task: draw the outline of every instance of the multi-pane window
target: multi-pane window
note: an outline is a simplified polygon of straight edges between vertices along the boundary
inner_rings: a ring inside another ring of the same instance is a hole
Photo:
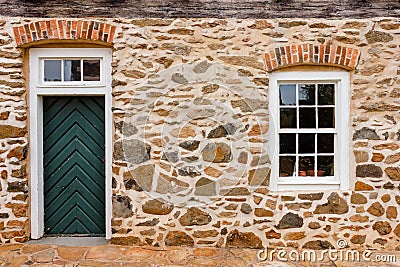
[[[336,129],[335,124],[335,83],[281,83],[279,86],[279,177],[305,176],[314,178],[328,176],[334,176],[335,150]]]
[[[80,83],[100,82],[101,78],[101,59],[72,59],[67,58],[63,59],[46,59],[42,60],[43,64],[43,71],[42,78],[44,83],[73,83],[82,82]]]
[[[270,186],[271,190],[320,190],[349,189],[349,132],[350,128],[349,121],[349,73],[344,71],[320,72],[292,72],[275,72],[270,75],[269,100],[271,118],[269,139],[271,151],[271,177]]]

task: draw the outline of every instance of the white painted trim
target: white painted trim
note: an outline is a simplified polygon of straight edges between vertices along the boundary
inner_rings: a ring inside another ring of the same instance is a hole
[[[269,133],[269,148],[272,161],[270,188],[273,191],[314,190],[345,190],[349,189],[350,179],[349,175],[350,143],[350,74],[346,71],[325,71],[323,72],[275,72],[270,75],[269,92],[269,106],[271,115]],[[279,104],[279,99],[278,82],[303,82],[301,81],[316,82],[323,82],[327,81],[337,83],[337,89],[336,117],[337,143],[337,151],[335,151],[335,178],[327,177],[322,179],[318,182],[299,183],[299,180],[278,180],[279,172],[279,161],[278,157],[279,145],[278,138]]]
[[[30,162],[30,190],[31,212],[30,218],[31,224],[31,239],[38,239],[42,237],[44,233],[44,204],[43,181],[43,113],[42,96],[49,95],[105,95],[105,203],[106,239],[111,239],[112,195],[112,146],[113,142],[112,137],[113,130],[111,106],[112,107],[111,83],[112,81],[111,72],[112,50],[109,48],[32,48],[30,51],[30,94],[29,105],[30,109],[29,116]],[[45,87],[41,86],[40,77],[40,58],[53,57],[61,58],[68,57],[83,58],[92,57],[103,58],[103,66],[101,70],[102,80],[102,84],[97,86],[81,86],[77,85],[72,88],[64,86],[50,87]]]

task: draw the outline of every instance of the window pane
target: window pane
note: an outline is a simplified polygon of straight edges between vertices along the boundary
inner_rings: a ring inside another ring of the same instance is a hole
[[[314,156],[306,156],[304,157],[299,157],[299,176],[314,176],[315,174],[315,169]]]
[[[83,80],[86,81],[100,81],[100,60],[83,60]]]
[[[296,157],[292,156],[282,156],[280,157],[279,158],[279,176],[281,177],[294,176],[295,167],[296,161]]]
[[[296,105],[296,85],[294,84],[283,84],[279,86],[280,101],[280,105]]]
[[[334,153],[334,134],[318,134],[317,141],[318,145],[318,149],[317,152],[320,153]]]
[[[297,126],[297,119],[296,108],[281,108],[280,111],[280,128],[296,128]]]
[[[283,154],[292,154],[296,153],[296,134],[280,134],[280,153]]]
[[[61,81],[61,60],[44,60],[44,81]]]
[[[299,105],[315,105],[315,84],[300,84],[299,87]]]
[[[299,153],[315,153],[315,134],[299,134],[298,140],[299,144]]]
[[[318,108],[318,127],[321,128],[334,128],[335,126],[334,108]]]
[[[333,176],[334,174],[334,156],[318,156],[317,159],[317,175],[320,176]]]
[[[334,99],[335,93],[335,89],[334,84],[322,84],[318,85],[318,105],[334,105],[335,103],[335,97]]]
[[[80,60],[64,60],[64,81],[81,81],[81,73]]]
[[[299,108],[299,127],[302,128],[315,128],[316,126],[316,119],[315,108]]]

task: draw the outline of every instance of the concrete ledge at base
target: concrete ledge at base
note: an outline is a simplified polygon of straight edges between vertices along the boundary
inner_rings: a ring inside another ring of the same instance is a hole
[[[36,240],[30,240],[25,243],[28,244],[35,244],[48,245],[69,246],[92,246],[105,245],[109,243],[109,240],[105,239],[105,237],[43,237],[43,238]]]

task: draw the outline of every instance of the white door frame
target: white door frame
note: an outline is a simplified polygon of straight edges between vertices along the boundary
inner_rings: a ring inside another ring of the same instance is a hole
[[[106,240],[111,238],[112,189],[112,119],[111,70],[112,52],[111,48],[31,48],[29,52],[30,56],[29,63],[30,70],[29,113],[30,172],[30,203],[31,239],[38,239],[42,237],[44,233],[44,206],[43,155],[43,96],[63,96],[80,95],[85,96],[96,95],[105,97],[105,210],[105,222]],[[84,82],[80,82],[73,84],[65,82],[60,82],[60,85],[53,84],[46,84],[43,80],[42,58],[53,58],[57,59],[66,58],[101,58],[101,81],[95,83],[91,82],[84,84]]]

